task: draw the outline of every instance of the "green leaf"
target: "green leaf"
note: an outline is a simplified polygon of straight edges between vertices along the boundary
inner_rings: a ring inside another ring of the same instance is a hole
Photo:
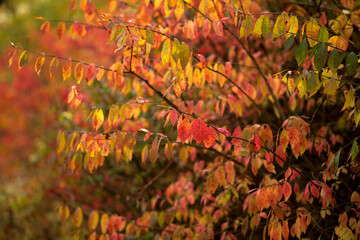
[[[323,26],[322,26],[319,31],[318,35],[318,39],[317,39],[318,41],[327,43],[329,39],[329,34],[327,29]]]
[[[358,59],[355,53],[352,52],[348,54],[346,60],[346,69],[349,74],[350,75],[354,75],[356,72],[357,63]]]
[[[146,30],[146,39],[147,43],[148,43],[152,45],[156,44],[155,43],[155,39],[154,34],[152,31],[148,30]]]
[[[339,165],[340,156],[341,150],[341,148],[337,153],[335,158],[334,165],[334,171],[336,171]]]
[[[354,160],[354,158],[358,155],[359,151],[358,146],[355,138],[353,141],[353,142],[350,155],[351,155],[351,159]]]
[[[265,39],[270,37],[271,33],[271,26],[269,18],[266,14],[265,16],[262,24],[262,34]]]
[[[327,50],[327,46],[323,43],[322,43],[319,48],[316,52],[315,56],[314,63],[318,71],[322,71],[320,70],[324,67],[327,60],[328,54]]]
[[[336,73],[337,69],[337,68],[340,64],[341,60],[340,62],[340,57],[339,52],[335,49],[333,49],[330,54],[328,60],[328,65],[330,69],[333,73]]]
[[[285,47],[284,45],[285,50],[289,50],[293,45],[295,40],[294,34],[292,34],[285,42]]]
[[[189,61],[190,55],[190,51],[186,43],[182,43],[181,46],[180,61],[183,68],[185,68]]]
[[[28,61],[28,53],[25,49],[20,56],[18,64],[18,69],[21,69]]]
[[[305,37],[300,44],[297,47],[295,51],[295,57],[298,64],[298,66],[300,66],[306,57],[307,51],[308,51],[308,47],[307,42]]]
[[[172,50],[172,54],[173,58],[175,61],[176,63],[179,58],[181,54],[181,45],[178,39],[175,38],[173,42]]]
[[[252,16],[251,15],[247,15],[247,16],[240,29],[240,38],[245,37],[246,40],[247,38],[252,32],[254,28],[254,24],[252,20]]]
[[[352,87],[351,86],[350,90],[346,91],[344,91],[345,97],[345,102],[343,107],[341,111],[342,111],[350,107],[354,107],[355,103],[355,93]]]

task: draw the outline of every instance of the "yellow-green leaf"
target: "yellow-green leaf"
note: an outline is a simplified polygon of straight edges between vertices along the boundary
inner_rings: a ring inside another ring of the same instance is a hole
[[[77,227],[80,227],[81,223],[82,225],[83,217],[83,213],[81,208],[79,207],[78,206],[74,213],[73,218],[74,225]]]
[[[254,28],[254,23],[253,23],[251,15],[247,15],[247,16],[240,29],[240,38],[245,37],[246,40],[247,38],[252,32]]]
[[[167,65],[170,61],[171,51],[171,41],[172,40],[168,39],[164,42],[161,54],[161,57],[163,65]]]
[[[342,111],[350,107],[354,107],[355,103],[355,97],[354,95],[355,93],[352,87],[351,86],[350,90],[344,92],[345,96],[345,102],[343,107],[341,111]]]
[[[273,38],[276,38],[285,34],[285,21],[289,20],[288,14],[286,12],[282,12],[282,14],[278,16],[274,25],[273,32]]]
[[[268,39],[266,38],[270,37],[271,33],[271,24],[268,16],[266,15],[265,15],[262,25],[262,34],[265,39]]]
[[[28,61],[28,53],[25,49],[20,56],[18,63],[18,69],[21,69]]]
[[[253,34],[256,37],[261,37],[262,33],[262,27],[264,19],[265,16],[263,15],[261,15],[258,19],[254,27]]]

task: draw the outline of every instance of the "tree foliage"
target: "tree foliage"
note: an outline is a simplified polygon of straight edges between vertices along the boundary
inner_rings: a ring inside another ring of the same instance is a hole
[[[360,172],[358,150],[360,111],[359,88],[360,6],[355,0],[282,3],[276,6],[270,1],[169,0],[107,1],[108,6],[102,10],[96,7],[97,1],[71,0],[68,11],[81,11],[84,16],[83,21],[57,20],[38,17],[43,23],[40,29],[41,38],[50,38],[54,51],[45,53],[13,44],[9,52],[9,65],[17,64],[19,69],[29,67],[28,60],[34,57],[34,69],[37,74],[46,74],[49,79],[70,83],[66,100],[71,121],[59,124],[57,155],[69,176],[51,190],[62,201],[57,211],[62,222],[72,221],[75,239],[124,239],[132,237],[162,239],[243,239],[255,238],[284,239],[320,238],[358,239],[360,227],[359,215],[360,197],[358,184]],[[63,55],[61,50],[72,48]]]

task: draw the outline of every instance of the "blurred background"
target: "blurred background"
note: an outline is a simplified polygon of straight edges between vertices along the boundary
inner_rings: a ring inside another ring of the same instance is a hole
[[[41,16],[45,18],[60,19],[75,19],[80,13],[76,11],[68,11],[69,1],[35,0],[0,0],[0,47],[1,51],[0,60],[0,239],[66,239],[67,226],[61,223],[56,211],[59,202],[47,191],[59,183],[62,172],[60,164],[53,164],[58,161],[52,150],[56,145],[57,125],[59,119],[63,118],[61,109],[64,105],[64,97],[67,85],[57,80],[49,80],[48,66],[44,66],[39,78],[33,68],[36,57],[29,57],[29,62],[22,70],[17,70],[17,60],[21,50],[17,49],[17,54],[11,67],[8,66],[8,53],[11,48],[10,42],[31,49],[43,51],[54,47],[52,43],[52,36],[41,36],[39,30],[43,21],[36,20],[35,17]]]

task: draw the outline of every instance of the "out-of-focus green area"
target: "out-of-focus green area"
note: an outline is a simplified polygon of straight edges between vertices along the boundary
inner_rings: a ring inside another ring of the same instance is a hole
[[[0,7],[0,49],[3,49],[9,46],[10,41],[12,41],[22,45],[30,45],[35,43],[31,42],[30,41],[32,30],[41,26],[42,22],[35,19],[35,17],[41,16],[45,18],[58,19],[67,19],[72,18],[71,14],[77,14],[67,10],[69,1],[65,0],[60,1],[44,0],[2,0]]]

